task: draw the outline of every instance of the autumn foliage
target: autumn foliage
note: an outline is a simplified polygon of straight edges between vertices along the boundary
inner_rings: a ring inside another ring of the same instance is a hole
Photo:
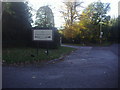
[[[110,9],[110,4],[108,3],[103,3],[101,1],[95,2],[94,2],[89,5],[81,12],[83,13],[80,13],[76,10],[82,8],[81,5],[82,2],[78,3],[72,2],[66,2],[65,5],[66,7],[64,11],[62,11],[62,14],[65,20],[64,29],[60,30],[61,33],[63,37],[63,42],[78,43],[98,43],[101,41],[99,40],[105,41],[109,41],[112,34],[111,31],[113,30],[111,25],[110,27],[110,24],[111,20],[112,20],[108,14],[107,16],[107,13]]]

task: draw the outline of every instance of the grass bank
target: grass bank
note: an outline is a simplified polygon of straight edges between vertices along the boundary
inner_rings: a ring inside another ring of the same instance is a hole
[[[2,50],[2,58],[3,62],[7,63],[8,64],[19,63],[17,64],[22,63],[29,63],[38,62],[47,61],[58,58],[71,52],[76,49],[72,48],[66,47],[61,47],[57,49],[49,49],[49,55],[46,55],[45,51],[47,50],[45,49],[39,49],[38,56],[37,53],[37,49],[35,48],[7,48]]]

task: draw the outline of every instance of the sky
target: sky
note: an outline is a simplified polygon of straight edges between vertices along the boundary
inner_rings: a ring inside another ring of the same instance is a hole
[[[35,20],[35,14],[38,9],[42,6],[49,5],[49,6],[52,10],[54,14],[55,26],[56,27],[61,27],[64,23],[64,19],[62,18],[62,14],[59,12],[63,9],[64,5],[63,7],[63,2],[68,1],[66,0],[25,0],[27,1],[29,1],[30,5],[35,10],[32,12],[34,16],[33,15],[33,20]],[[108,12],[108,16],[109,15],[112,17],[117,17],[118,15],[118,3],[120,0],[101,0],[101,2],[106,3],[110,3],[111,10]],[[82,5],[83,7],[87,7],[90,3],[98,1],[99,0],[77,0],[79,1],[83,1],[84,3]],[[16,2],[17,1],[24,1],[24,0],[1,0],[4,1],[8,1],[6,2],[10,1],[8,2],[12,1]],[[81,11],[83,10],[82,8]]]

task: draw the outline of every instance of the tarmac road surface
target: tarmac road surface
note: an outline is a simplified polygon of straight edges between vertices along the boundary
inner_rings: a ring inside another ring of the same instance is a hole
[[[3,71],[2,78],[3,79],[2,82],[3,88],[117,88],[118,86],[118,55],[117,48],[118,50],[118,45],[113,45],[109,47],[95,47],[87,46],[83,47],[77,46],[67,46],[77,48],[77,50],[69,55],[65,57],[65,59],[59,62],[51,64],[46,64],[41,66],[37,65],[16,66],[4,66],[2,67]],[[65,46],[67,45],[62,45]]]

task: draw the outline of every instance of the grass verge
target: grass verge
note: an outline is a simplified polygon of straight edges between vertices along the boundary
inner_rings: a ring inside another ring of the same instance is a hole
[[[74,48],[66,47],[61,47],[57,49],[49,49],[49,55],[46,55],[45,53],[46,49],[39,49],[39,52],[37,56],[37,49],[35,48],[11,48],[3,49],[2,52],[2,58],[3,62],[8,63],[6,64],[11,64],[15,63],[19,64],[20,63],[29,63],[38,62],[47,61],[58,58],[71,52],[75,50]]]
[[[91,43],[87,44],[78,44],[68,43],[64,43],[62,44],[67,45],[80,46],[109,46],[113,44],[109,42],[103,42],[105,43],[97,44],[99,43],[95,44]]]

